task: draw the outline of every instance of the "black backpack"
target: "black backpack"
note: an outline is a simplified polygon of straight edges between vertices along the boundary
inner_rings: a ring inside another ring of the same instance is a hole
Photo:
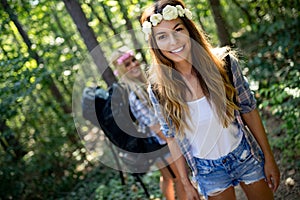
[[[114,83],[107,91],[99,87],[92,88],[90,87],[85,88],[83,92],[82,105],[82,111],[83,117],[102,129],[104,133],[111,142],[122,151],[126,151],[132,153],[147,153],[155,151],[161,149],[166,145],[160,145],[154,137],[146,137],[146,135],[138,131],[137,125],[137,121],[131,112],[128,97],[128,91],[125,87],[118,83]],[[149,129],[146,130],[150,131]]]
[[[131,112],[128,97],[129,96],[128,91],[125,87],[115,82],[107,91],[99,87],[88,87],[84,88],[82,100],[82,111],[83,117],[95,125],[101,128],[103,132],[112,144],[116,147],[118,151],[123,153],[121,157],[122,161],[126,164],[127,168],[133,172],[147,172],[153,163],[159,156],[166,163],[163,157],[169,151],[166,144],[164,145],[159,144],[157,140],[153,137],[146,137],[147,135],[138,131],[136,119]],[[151,130],[148,128],[146,132],[147,133]],[[150,154],[143,154],[145,153],[152,153]]]

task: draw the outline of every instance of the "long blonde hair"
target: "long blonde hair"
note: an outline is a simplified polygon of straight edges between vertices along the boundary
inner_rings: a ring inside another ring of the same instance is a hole
[[[138,78],[129,77],[127,72],[128,72],[126,68],[123,63],[119,64],[117,61],[120,57],[126,53],[131,52],[131,51],[127,46],[123,46],[115,50],[111,55],[110,62],[114,65],[118,72],[119,82],[126,85],[126,89],[130,92],[130,91],[134,91],[138,98],[147,102],[147,104],[151,105],[148,95],[147,90],[148,81],[147,80],[146,75],[142,69],[141,70],[141,76]],[[134,56],[136,55],[131,55]]]
[[[189,32],[192,43],[192,47],[191,51],[192,55],[192,63],[193,71],[196,73],[205,96],[206,96],[223,126],[226,127],[235,119],[234,111],[240,108],[233,102],[233,98],[236,94],[236,90],[232,85],[224,68],[224,61],[221,59],[227,54],[223,52],[221,56],[217,56],[212,52],[212,48],[205,35],[201,30],[198,30],[194,22],[185,17],[179,17]],[[157,46],[155,39],[151,33],[148,41],[153,60],[153,64],[148,71],[150,75],[149,79],[158,98],[162,109],[164,117],[167,123],[171,128],[176,130],[176,134],[183,137],[185,128],[190,128],[187,124],[187,117],[189,117],[189,109],[185,98],[187,86],[182,77],[178,73],[174,73],[175,69],[175,65],[173,61],[165,57]],[[167,5],[171,5],[173,6],[180,5],[185,9],[185,5],[180,0],[161,0],[156,2],[153,6],[146,9],[143,13],[140,20],[141,24],[147,20],[148,22],[151,15],[155,13],[161,13],[163,8]]]

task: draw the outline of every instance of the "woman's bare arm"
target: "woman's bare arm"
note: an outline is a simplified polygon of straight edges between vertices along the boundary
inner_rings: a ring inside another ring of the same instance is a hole
[[[165,141],[167,141],[166,137],[165,136],[160,129],[160,125],[158,124],[156,124],[152,126],[151,125],[150,129],[155,132],[158,136],[159,137]]]
[[[185,191],[187,195],[187,199],[190,200],[200,200],[200,197],[197,191],[193,186],[189,179],[186,167],[186,163],[185,159],[180,150],[177,143],[174,138],[167,138],[167,142],[172,156],[174,160],[174,162],[179,172],[180,177],[179,177],[184,187]]]
[[[257,109],[255,109],[248,113],[242,114],[242,116],[246,124],[249,128],[253,134],[261,148],[264,154],[265,158],[265,172],[267,180],[268,183],[270,188],[275,192],[277,189],[279,185],[280,179],[280,173],[278,167],[276,163],[270,146],[268,140],[261,118]]]

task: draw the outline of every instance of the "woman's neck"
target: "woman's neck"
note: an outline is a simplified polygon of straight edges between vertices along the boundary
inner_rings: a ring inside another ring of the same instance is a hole
[[[136,79],[138,80],[142,83],[146,83],[147,81],[145,77],[141,75],[142,76],[140,76]]]
[[[188,79],[192,76],[194,76],[192,65],[192,64],[186,61],[183,61],[179,63],[176,63],[175,67],[178,72],[187,79]]]
[[[198,78],[197,75],[196,71],[194,70],[192,64],[188,62],[183,62],[179,63],[176,63],[175,69],[181,74],[188,87],[190,92],[186,92],[186,100],[188,101],[192,101],[203,97],[204,95],[203,91]]]

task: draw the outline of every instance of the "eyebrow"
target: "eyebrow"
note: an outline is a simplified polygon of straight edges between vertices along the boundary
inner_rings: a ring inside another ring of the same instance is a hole
[[[180,22],[176,24],[173,28],[173,30],[177,28],[177,27],[183,23]],[[161,31],[163,32],[159,32],[154,35],[155,36],[165,33],[166,32]]]

